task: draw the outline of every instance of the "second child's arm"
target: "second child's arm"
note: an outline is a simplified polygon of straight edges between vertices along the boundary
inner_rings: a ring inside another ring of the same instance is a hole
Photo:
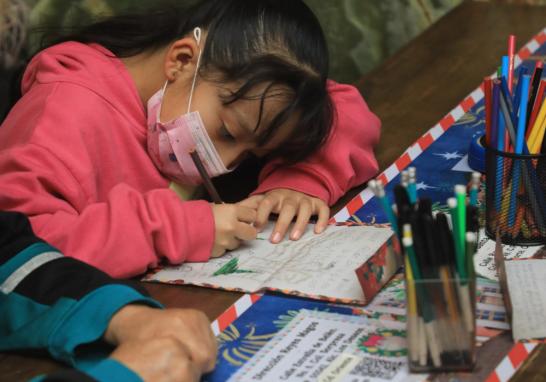
[[[297,235],[308,222],[310,215],[318,215],[319,219],[315,231],[320,233],[328,220],[324,218],[325,208],[332,205],[350,189],[365,182],[377,173],[378,166],[373,149],[379,141],[380,121],[370,110],[357,89],[353,86],[340,84],[330,81],[328,86],[335,112],[331,135],[324,146],[307,160],[288,167],[283,167],[279,161],[268,163],[260,174],[259,185],[252,195],[261,197],[261,204],[258,208],[257,227],[265,225],[271,212],[279,214],[283,218],[278,220],[272,236],[284,237],[293,218],[297,215],[297,221],[290,233],[290,238],[297,239]],[[300,218],[302,211],[304,216]]]

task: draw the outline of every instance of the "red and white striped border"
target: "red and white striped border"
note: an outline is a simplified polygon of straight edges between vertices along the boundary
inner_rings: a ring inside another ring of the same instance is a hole
[[[390,166],[385,170],[376,178],[386,184],[392,180],[425,150],[478,102],[484,97],[483,84],[472,92],[460,103],[435,125],[423,135],[412,145]],[[373,197],[373,194],[369,188],[365,188],[360,194],[356,196],[330,220],[330,223],[342,222],[347,220],[359,209]],[[514,65],[518,66],[541,46],[546,40],[546,28],[545,28],[534,37],[524,46],[520,50],[516,55]]]
[[[263,296],[260,294],[245,294],[218,317],[215,321],[211,323],[211,327],[215,336],[219,335],[222,331],[228,327],[232,322],[240,316],[257,301]]]
[[[523,363],[538,343],[527,343],[517,342],[508,354],[488,377],[486,382],[507,382],[514,374]]]

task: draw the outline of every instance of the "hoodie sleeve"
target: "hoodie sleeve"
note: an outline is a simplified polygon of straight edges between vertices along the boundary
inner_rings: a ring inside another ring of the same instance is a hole
[[[144,304],[153,307],[162,307],[159,303],[149,297],[143,288],[132,282],[113,279],[97,269],[75,259],[63,256],[57,249],[44,242],[33,234],[29,221],[22,213],[0,211],[0,351],[18,350],[23,351],[47,351],[53,358],[83,369],[94,368],[113,349],[101,339],[110,321],[117,311],[129,303]]]
[[[97,267],[114,277],[125,278],[144,273],[148,268],[156,266],[162,256],[174,264],[186,261],[206,261],[211,253],[214,224],[210,207],[206,201],[190,201],[182,202],[174,192],[168,189],[159,189],[141,193],[123,182],[112,188],[104,201],[89,203],[80,211],[71,201],[75,198],[82,198],[80,186],[76,181],[67,181],[71,178],[62,162],[46,149],[35,145],[26,145],[15,149],[0,152],[0,181],[2,185],[1,208],[22,211],[28,215],[37,234],[60,249],[65,254]]]
[[[55,85],[48,89],[32,89],[44,93],[45,101],[30,97],[21,106],[27,107],[29,118],[24,118],[24,109],[16,110],[3,137],[0,130],[0,209],[21,211],[28,216],[37,235],[58,248],[66,255],[79,259],[100,269],[115,277],[130,277],[141,274],[164,258],[174,265],[186,261],[205,261],[209,258],[214,240],[214,221],[210,205],[204,201],[182,202],[171,189],[159,187],[138,188],[139,176],[147,182],[147,178],[138,167],[142,161],[118,163],[106,156],[124,152],[122,146],[133,144],[129,142],[114,143],[108,129],[116,128],[116,121],[107,118],[117,111],[83,87],[68,85]],[[102,154],[95,152],[107,143],[112,148]],[[135,150],[124,155],[147,155],[144,150]],[[5,137],[8,146],[2,150],[2,141]],[[103,185],[111,178],[112,187]],[[131,176],[123,175],[131,170]]]
[[[329,81],[328,88],[334,106],[335,116],[331,134],[325,145],[320,150],[305,161],[288,167],[282,166],[280,161],[273,161],[265,166],[260,175],[258,188],[252,194],[264,193],[273,189],[286,188],[302,192],[319,198],[332,205],[351,188],[361,184],[376,174],[378,170],[378,165],[373,150],[379,141],[380,129],[380,121],[369,109],[359,92],[355,87]]]

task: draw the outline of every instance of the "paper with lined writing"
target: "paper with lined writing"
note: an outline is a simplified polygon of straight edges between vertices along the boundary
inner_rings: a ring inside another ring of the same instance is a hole
[[[347,299],[365,302],[364,295],[355,274],[355,269],[367,261],[387,240],[392,234],[391,229],[368,226],[330,226],[323,234],[313,234],[311,225],[301,239],[297,241],[285,240],[279,244],[272,244],[267,240],[274,226],[270,225],[267,230],[259,234],[260,240],[251,241],[219,258],[211,259],[205,263],[187,263],[177,266],[170,266],[145,277],[145,280],[168,282],[178,281],[186,284],[203,285],[253,292],[268,288],[295,291],[302,294],[326,296],[337,299]]]

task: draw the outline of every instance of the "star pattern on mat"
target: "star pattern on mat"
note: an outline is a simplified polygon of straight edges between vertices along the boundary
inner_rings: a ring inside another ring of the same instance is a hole
[[[416,182],[416,186],[417,190],[425,190],[432,189],[436,189],[439,187],[434,187],[426,184],[426,183],[422,181],[417,183]]]
[[[463,157],[463,154],[458,153],[458,151],[453,151],[455,152],[436,153],[434,153],[434,155],[443,157],[445,160],[458,159]]]

